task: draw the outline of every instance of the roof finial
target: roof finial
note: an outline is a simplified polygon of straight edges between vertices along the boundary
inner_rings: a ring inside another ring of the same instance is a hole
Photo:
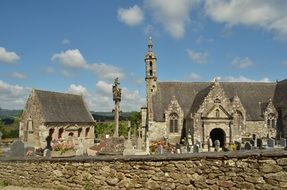
[[[152,52],[153,43],[152,42],[152,37],[150,35],[148,42],[148,51],[151,52]]]

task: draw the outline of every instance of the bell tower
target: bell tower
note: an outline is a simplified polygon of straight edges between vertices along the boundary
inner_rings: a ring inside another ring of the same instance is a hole
[[[154,53],[153,52],[153,46],[152,39],[153,38],[149,37],[148,44],[148,51],[145,57],[146,73],[146,78],[145,76],[146,84],[146,91],[147,105],[147,109],[148,121],[153,121],[153,117],[152,100],[152,95],[156,92],[157,88],[157,84],[156,67],[156,61],[157,59]]]

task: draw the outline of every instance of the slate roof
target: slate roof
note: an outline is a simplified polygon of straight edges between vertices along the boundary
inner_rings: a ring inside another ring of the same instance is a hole
[[[38,99],[44,122],[63,123],[95,123],[95,122],[86,105],[82,97],[83,96],[64,93],[53,92],[47,91],[37,90],[33,90],[34,95]]]
[[[275,98],[274,100],[276,108],[279,108],[285,110],[285,113],[287,113],[287,79],[279,82],[278,83],[276,87],[275,94]]]
[[[190,113],[195,113],[203,102],[205,96],[209,93],[211,86],[212,88],[213,83],[209,82],[158,82],[157,85],[158,90],[153,97],[153,101],[154,117],[155,121],[164,121],[163,115],[169,104],[171,100],[172,96],[175,96],[184,112],[184,117],[189,119]],[[246,120],[263,120],[261,109],[261,104],[268,102],[270,98],[273,100],[274,95],[276,87],[276,83],[245,82],[220,82],[224,90],[227,97],[231,99],[236,95],[239,97],[242,104],[246,111]]]

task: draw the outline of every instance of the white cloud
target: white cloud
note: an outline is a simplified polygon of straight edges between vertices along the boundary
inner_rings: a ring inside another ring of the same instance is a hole
[[[75,94],[79,94],[83,95],[84,98],[88,105],[91,110],[98,111],[111,111],[114,109],[114,105],[112,93],[112,83],[108,83],[104,81],[97,81],[95,90],[93,93],[89,92],[88,91],[84,86],[80,85],[71,84],[67,92]],[[133,91],[130,90],[124,87],[122,87],[122,93],[121,110],[125,112],[128,111],[139,111],[141,106],[145,103],[145,98],[140,96],[139,92],[137,90]]]
[[[0,62],[7,63],[12,63],[16,62],[20,60],[20,58],[15,52],[11,52],[7,51],[4,47],[0,47]]]
[[[118,15],[118,19],[122,22],[130,26],[135,26],[141,24],[144,19],[144,15],[142,10],[141,9],[138,5],[134,5],[133,7],[130,7],[126,9],[121,8],[117,10]]]
[[[265,77],[261,79],[257,80],[251,79],[244,76],[235,77],[233,76],[229,76],[225,77],[214,77],[216,78],[220,81],[231,82],[267,82],[267,83],[272,81],[269,78]],[[213,80],[214,82],[214,79]]]
[[[61,73],[63,76],[68,77],[72,77],[73,76],[70,72],[66,70],[62,70]]]
[[[190,20],[190,12],[192,8],[195,4],[199,2],[199,0],[174,0],[170,1],[162,0],[145,0],[145,5],[147,10],[151,10],[153,17],[155,21],[160,23],[164,26],[165,30],[169,32],[173,37],[178,39],[183,37],[185,33],[185,29],[186,25]]]
[[[251,61],[248,57],[245,58],[235,57],[233,61],[232,60],[232,65],[238,68],[243,69],[244,69],[253,65],[252,59]]]
[[[13,85],[0,80],[0,106],[1,108],[12,109],[23,109],[26,102],[27,98],[31,91],[31,89],[27,87],[23,87],[18,85]]]
[[[185,77],[187,81],[198,81],[202,78],[201,77],[199,74],[194,73],[191,73]]]
[[[65,38],[65,39],[62,40],[62,44],[64,45],[68,45],[72,42],[70,40]]]
[[[117,67],[116,66],[103,63],[98,63],[88,64],[84,58],[84,57],[78,49],[72,49],[64,52],[58,53],[53,55],[51,59],[52,61],[56,61],[62,64],[63,66],[73,68],[77,68],[86,69],[91,71],[95,73],[98,77],[111,80],[116,78],[117,77],[122,78],[124,77],[124,73]],[[66,70],[62,70],[62,74],[67,77],[71,76],[71,73]]]
[[[69,87],[67,92],[73,94],[85,96],[88,95],[87,89],[83,86],[81,85],[71,84]]]
[[[127,88],[123,88],[122,91],[122,111],[140,111],[141,106],[145,104],[145,98],[141,96],[138,90],[131,91],[128,89]]]
[[[207,52],[197,52],[193,50],[189,49],[187,49],[187,52],[190,59],[194,62],[200,64],[204,64],[208,62],[208,58],[209,56]]]
[[[24,74],[17,72],[13,72],[11,75],[11,77],[19,79],[24,79],[28,77]]]
[[[88,65],[87,64],[84,58],[81,53],[78,49],[71,49],[64,52],[58,53],[57,53],[52,56],[51,60],[55,62],[55,61],[60,63],[64,65],[64,66],[76,68],[84,68]]]
[[[257,26],[265,29],[269,31],[273,31],[278,34],[278,37],[287,39],[287,0],[278,0],[274,1],[270,0],[205,0],[205,10],[206,14],[212,18],[215,22],[225,23],[229,26],[238,25]]]
[[[95,63],[88,66],[88,68],[94,72],[94,73],[102,78],[112,80],[116,78],[117,77],[122,78],[124,77],[124,73],[117,67],[112,65],[110,65],[103,63]]]

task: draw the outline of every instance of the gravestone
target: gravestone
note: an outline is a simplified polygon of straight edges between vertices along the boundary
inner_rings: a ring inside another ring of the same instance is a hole
[[[210,137],[208,140],[208,151],[210,152],[211,151],[212,143],[212,139]]]
[[[281,138],[280,141],[280,146],[282,147],[286,147],[286,139],[285,138]]]
[[[180,149],[182,154],[184,154],[188,152],[187,150],[187,146],[181,146]]]
[[[51,151],[49,149],[45,149],[43,155],[45,157],[50,158],[51,156]]]
[[[131,133],[130,129],[131,129],[130,125],[130,121],[128,121],[128,139],[125,141],[124,146],[125,147],[123,153],[123,155],[134,155],[135,153],[134,147],[133,147],[131,139]]]
[[[141,150],[142,150],[143,146],[144,142],[143,144],[143,139],[140,135],[137,139],[136,149]]]
[[[263,147],[263,143],[262,139],[257,139],[257,147],[260,149],[264,148]]]
[[[10,155],[13,157],[23,157],[25,154],[24,143],[20,140],[16,140],[11,144],[10,149]]]
[[[196,153],[199,153],[199,146],[200,145],[196,144],[194,146],[194,151],[192,152]]]
[[[220,148],[220,141],[219,140],[215,140],[214,143],[215,147],[215,151],[218,152]]]
[[[275,144],[275,140],[271,138],[270,137],[267,141],[267,146],[270,148],[274,148]]]
[[[251,150],[252,148],[252,146],[250,142],[246,142],[244,146],[244,149],[247,150]]]
[[[254,146],[252,147],[257,147],[257,137],[254,133],[252,136],[253,136],[253,140],[252,138],[253,142],[252,141],[253,144],[252,145]]]
[[[161,155],[165,153],[165,151],[162,145],[158,145],[156,150],[156,154]]]
[[[237,141],[235,141],[236,150],[241,150],[241,143]]]

